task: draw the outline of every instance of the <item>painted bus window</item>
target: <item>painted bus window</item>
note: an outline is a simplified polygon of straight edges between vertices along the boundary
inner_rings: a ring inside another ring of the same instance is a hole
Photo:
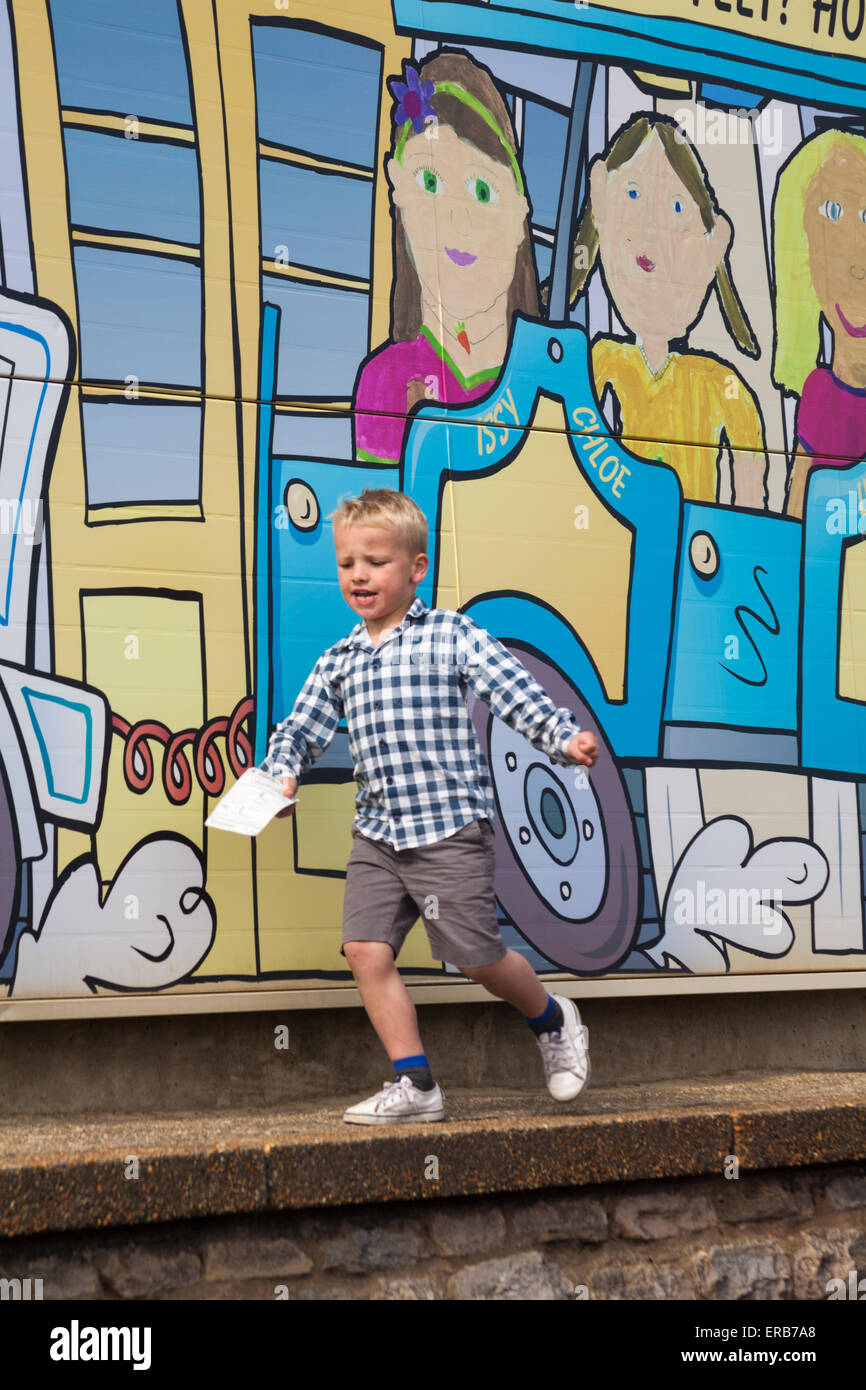
[[[82,419],[88,503],[95,518],[130,504],[148,505],[157,515],[163,505],[198,504],[200,494],[202,410],[198,401],[177,408],[153,390],[202,392],[203,342],[200,181],[182,19],[173,0],[161,0],[142,11],[134,30],[117,23],[116,8],[104,0],[51,0],[50,9],[61,110],[78,317]]]

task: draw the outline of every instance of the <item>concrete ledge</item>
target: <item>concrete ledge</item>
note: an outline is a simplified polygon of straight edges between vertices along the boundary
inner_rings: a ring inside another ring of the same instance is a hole
[[[278,1012],[236,1012],[155,1018],[105,1018],[80,1021],[22,1022],[0,1029],[0,1123],[15,1115],[82,1118],[186,1115],[208,1111],[297,1114],[296,1106],[329,1106],[351,1087],[356,1099],[379,1088],[389,1064],[363,1009],[339,1007]],[[719,1081],[760,1068],[776,1073],[861,1071],[866,1061],[866,990],[826,989],[807,994],[777,992],[626,999],[580,998],[581,1015],[591,1037],[593,1088],[678,1081],[695,1076]],[[438,1080],[448,1095],[524,1090],[529,1097],[545,1096],[541,1055],[523,1020],[509,1004],[493,1002],[419,1005],[420,1034]],[[289,1047],[274,1045],[278,1029]]]
[[[348,1126],[339,1117],[359,1094],[336,1097],[328,1104],[298,1103],[278,1109],[71,1119],[11,1117],[0,1122],[0,1236],[14,1236],[241,1214],[522,1191],[632,1180],[722,1173],[733,1154],[743,1171],[866,1159],[866,1071],[794,1073],[756,1072],[641,1085],[591,1086],[573,1105],[559,1107],[543,1092],[448,1089],[446,1122],[376,1127]]]

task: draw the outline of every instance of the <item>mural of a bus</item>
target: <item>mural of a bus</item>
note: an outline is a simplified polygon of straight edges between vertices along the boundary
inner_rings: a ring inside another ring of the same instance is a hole
[[[351,983],[339,954],[339,912],[355,789],[343,729],[303,781],[297,817],[268,828],[253,846],[215,843],[202,824],[227,777],[258,761],[319,653],[351,626],[336,580],[328,513],[368,485],[404,489],[429,518],[431,566],[419,592],[429,605],[462,609],[507,645],[602,746],[592,774],[555,766],[476,701],[471,712],[495,782],[498,905],[504,937],[545,974],[637,980],[710,975],[856,978],[866,954],[863,908],[866,811],[866,155],[865,38],[817,13],[736,15],[674,0],[611,5],[356,2],[357,25],[326,7],[160,1],[150,9],[55,0],[7,9],[15,90],[5,98],[21,132],[20,237],[36,275],[7,286],[14,316],[48,341],[58,365],[8,369],[40,452],[26,484],[48,523],[37,543],[8,553],[21,641],[2,653],[5,933],[0,972],[13,998],[270,988]],[[415,929],[399,962],[416,983],[453,976]],[[65,266],[47,230],[49,197],[66,199]],[[33,69],[57,81],[57,112],[37,115]],[[24,423],[3,453],[2,467],[27,471]],[[11,247],[12,212],[0,207],[4,249]],[[38,24],[16,25],[16,9],[38,9]]]

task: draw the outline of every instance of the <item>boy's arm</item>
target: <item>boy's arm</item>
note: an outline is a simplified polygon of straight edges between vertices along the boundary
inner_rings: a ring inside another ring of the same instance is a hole
[[[458,669],[461,676],[477,696],[488,704],[494,713],[557,763],[568,764],[574,760],[566,750],[572,739],[581,732],[573,713],[565,707],[558,707],[521,662],[488,632],[463,615],[467,625],[458,641]]]
[[[290,715],[277,724],[270,737],[267,754],[259,767],[274,778],[287,777],[300,778],[322,754],[333,738],[343,713],[342,700],[325,673],[324,657],[320,657],[300,692]]]

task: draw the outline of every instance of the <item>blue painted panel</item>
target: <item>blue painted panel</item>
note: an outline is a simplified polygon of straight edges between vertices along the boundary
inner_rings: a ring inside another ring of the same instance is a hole
[[[81,378],[122,382],[130,373],[143,383],[159,383],[172,386],[201,387],[201,338],[202,292],[199,266],[161,256],[78,246],[74,252],[81,346]]]
[[[190,502],[200,500],[201,410],[200,405],[168,405],[139,400],[135,402],[86,402],[82,404],[88,503],[92,505],[142,503],[154,501]]]
[[[540,287],[549,277],[551,272],[552,256],[552,246],[543,242],[533,241],[533,246],[539,285]]]
[[[275,416],[273,433],[272,452],[275,457],[290,455],[297,457],[331,458],[348,460],[352,458],[352,430],[350,418],[321,415],[305,415],[293,413]]]
[[[524,122],[522,152],[522,161],[532,205],[532,219],[534,224],[550,229],[555,226],[564,163],[568,124],[568,117],[539,103],[526,101],[524,109]]]
[[[345,497],[359,495],[365,486],[398,488],[399,469],[372,469],[363,465],[274,458],[272,462],[271,515],[282,502],[287,482],[295,477],[304,481],[313,491],[319,504],[319,524],[313,532],[302,532],[291,525],[282,529],[272,526],[270,550],[272,615],[271,647],[273,676],[273,698],[270,727],[290,711],[299,690],[323,650],[351,630],[359,620],[342,598],[338,584],[332,525],[326,518]]]
[[[666,720],[795,731],[796,727],[797,658],[801,529],[798,523],[774,516],[753,514],[731,508],[688,503],[684,507],[683,535]],[[703,578],[689,559],[692,538],[702,533],[708,535],[718,550],[719,566],[713,578]]]
[[[295,283],[272,276],[263,276],[263,298],[281,308],[278,359],[277,396],[350,398],[358,368],[368,349],[368,294]]]
[[[199,245],[201,237],[197,155],[193,148],[130,139],[67,127],[64,133],[70,201],[71,224]]]
[[[176,0],[147,0],[147,4],[120,3],[116,0],[50,0],[61,102],[64,107],[101,110],[183,124],[192,124],[188,77]]]
[[[381,78],[381,54],[368,46],[304,30],[291,24],[263,25],[254,23],[252,30],[259,138],[333,160],[373,168]]]
[[[866,460],[841,467],[816,465],[810,472],[807,482],[804,516],[803,615],[802,759],[805,766],[857,773],[866,772],[866,703],[839,695],[840,626],[842,619],[840,588],[847,556],[853,547],[862,547],[866,541],[860,534],[856,511],[846,534],[827,524],[837,499],[845,499],[850,492],[859,497],[866,483]]]
[[[262,158],[259,164],[261,208],[261,247],[264,258],[275,258],[278,247],[286,247],[290,263],[366,279],[370,275],[373,181],[334,176]]]
[[[729,107],[738,109],[743,108],[750,110],[758,108],[765,99],[761,94],[748,89],[719,83],[705,81],[700,84],[699,99],[708,104]]]
[[[737,87],[745,81],[760,90],[777,91],[791,100],[821,101],[833,104],[866,105],[860,58],[797,50],[761,37],[753,37],[695,21],[645,15],[633,16],[625,10],[602,10],[558,0],[512,0],[502,0],[495,6],[464,0],[438,0],[434,5],[422,0],[392,0],[398,29],[422,35],[447,33],[456,43],[463,39],[494,43],[503,42],[560,54],[575,54],[610,62],[613,54],[618,62],[653,71],[683,70]]]

